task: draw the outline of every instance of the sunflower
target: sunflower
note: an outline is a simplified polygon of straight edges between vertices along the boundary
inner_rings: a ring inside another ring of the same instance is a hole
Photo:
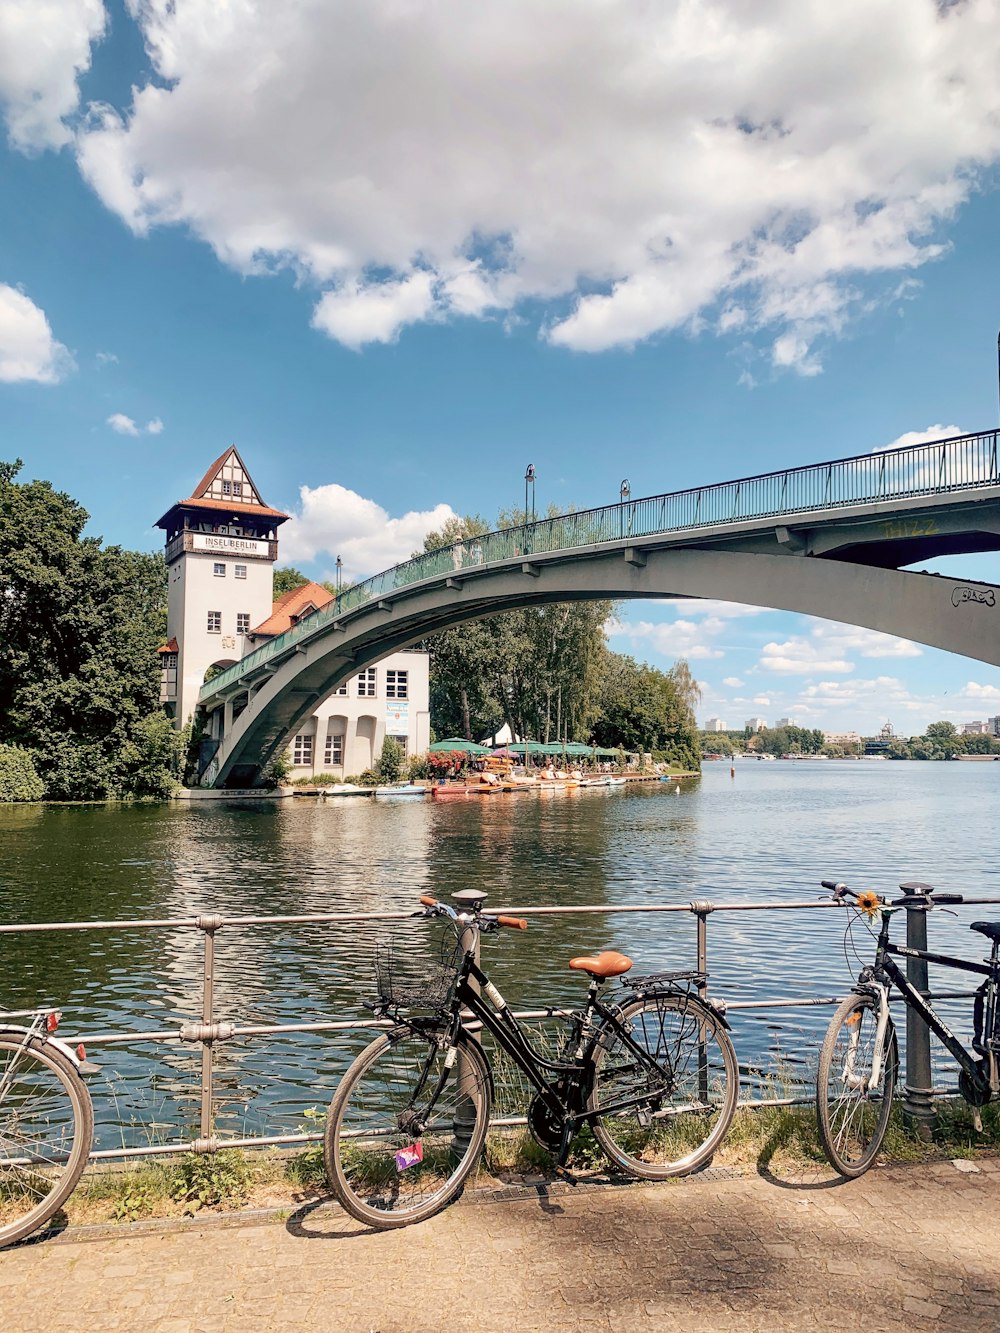
[[[857,898],[857,909],[871,920],[874,920],[879,911],[880,901],[876,892],[872,890],[860,892]]]

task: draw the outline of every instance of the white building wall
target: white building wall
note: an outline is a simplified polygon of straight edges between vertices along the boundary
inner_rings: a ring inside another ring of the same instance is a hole
[[[329,695],[293,739],[288,752],[292,779],[329,775],[342,778],[359,774],[378,761],[386,734],[398,739],[409,755],[425,753],[429,743],[429,656],[421,650],[403,650],[387,657],[339,687],[347,692]],[[398,698],[401,671],[406,673],[406,699]],[[370,673],[375,673],[372,687]]]
[[[176,638],[179,646],[177,716],[180,725],[185,724],[193,713],[207,668],[216,663],[237,661],[244,655],[245,637],[238,630],[238,615],[248,615],[251,628],[263,622],[272,612],[272,561],[229,555],[222,552],[199,552],[187,551],[170,566],[168,586],[168,638]],[[219,612],[219,630],[209,629],[209,612]],[[238,568],[244,571],[243,577],[237,577]],[[222,574],[214,572],[221,565]]]

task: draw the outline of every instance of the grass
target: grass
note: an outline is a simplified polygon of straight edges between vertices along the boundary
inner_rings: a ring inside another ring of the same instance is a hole
[[[229,1149],[205,1156],[192,1154],[124,1167],[104,1166],[88,1169],[58,1221],[72,1224],[125,1223],[150,1218],[182,1217],[196,1213],[221,1213],[246,1208],[275,1208],[287,1212],[328,1194],[320,1146],[316,1145],[297,1152]],[[763,1171],[767,1174],[791,1176],[820,1169],[827,1170],[811,1107],[766,1107],[739,1110],[712,1165]],[[1000,1151],[1000,1103],[982,1107],[984,1133],[975,1132],[970,1111],[962,1100],[938,1102],[937,1129],[930,1142],[920,1138],[904,1125],[900,1108],[894,1111],[880,1160],[886,1163],[915,1162],[974,1157]],[[551,1175],[553,1158],[536,1144],[526,1129],[514,1127],[491,1132],[478,1174],[470,1184],[489,1185],[504,1180]],[[588,1129],[575,1141],[568,1166],[580,1172],[606,1168],[606,1161]]]

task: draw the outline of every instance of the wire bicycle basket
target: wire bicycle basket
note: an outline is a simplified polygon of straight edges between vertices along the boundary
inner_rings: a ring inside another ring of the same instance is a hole
[[[415,953],[404,941],[389,939],[375,942],[374,969],[377,997],[374,1007],[383,1012],[397,1013],[403,1011],[429,1015],[444,1015],[450,1008],[461,965],[462,951],[453,930],[442,930],[438,944],[432,943],[425,954]]]

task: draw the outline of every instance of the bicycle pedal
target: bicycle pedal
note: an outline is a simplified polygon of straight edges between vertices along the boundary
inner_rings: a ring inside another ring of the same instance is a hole
[[[981,1112],[978,1107],[972,1107],[971,1109],[974,1128],[977,1133],[981,1134],[984,1132]]]
[[[563,1182],[573,1187],[577,1186],[579,1182],[575,1175],[567,1168],[563,1166],[556,1166],[555,1171],[556,1177]]]

